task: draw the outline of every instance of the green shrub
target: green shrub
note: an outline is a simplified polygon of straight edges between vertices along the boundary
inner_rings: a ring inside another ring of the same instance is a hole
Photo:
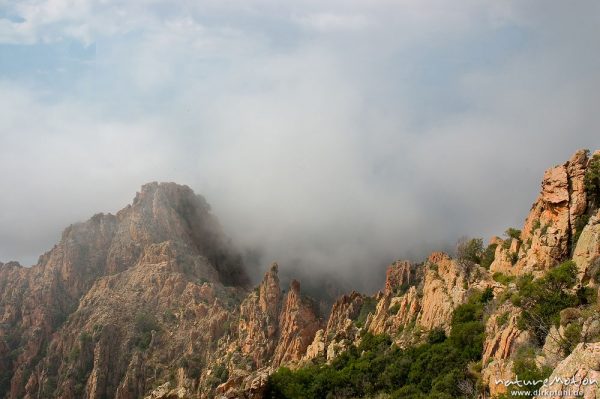
[[[590,196],[592,200],[597,200],[599,196],[600,192],[600,155],[595,155],[590,161],[585,174],[584,181],[586,192]]]
[[[154,315],[146,312],[140,312],[135,316],[134,325],[134,344],[138,349],[142,350],[146,350],[149,346],[151,341],[152,335],[152,331],[159,331],[160,327]]]
[[[533,393],[542,387],[543,380],[549,377],[553,369],[545,366],[540,369],[535,362],[535,353],[530,349],[520,349],[517,353],[513,362],[513,373],[518,376],[520,381],[536,381],[536,384],[520,387],[513,385],[509,387],[509,397],[533,397]]]
[[[356,320],[356,326],[360,327],[364,326],[365,321],[370,313],[374,313],[376,309],[377,301],[376,299],[367,296],[364,300]]]
[[[593,304],[597,302],[597,296],[598,290],[592,287],[582,287],[577,288],[576,294],[580,305],[586,305]]]
[[[229,377],[229,372],[226,366],[222,364],[218,364],[213,370],[213,374],[217,380],[221,383],[226,381]]]
[[[193,354],[186,354],[182,356],[178,363],[178,366],[187,370],[187,375],[194,379],[199,378],[203,368],[204,368],[204,362],[199,354],[191,353]],[[222,365],[219,365],[213,368],[213,372],[212,375],[215,376],[215,370],[221,370]],[[220,378],[218,383],[224,382]],[[228,370],[224,367],[225,371]]]
[[[541,227],[541,221],[538,219],[536,219],[532,224],[530,234],[532,234],[533,236],[534,231],[535,231]]]
[[[510,315],[509,311],[505,312],[501,315],[496,318],[496,322],[498,327],[502,327],[507,324]]]
[[[401,349],[393,345],[390,338],[384,335],[373,335],[365,332],[359,346],[352,346],[346,351],[342,353],[329,364],[309,365],[293,371],[283,367],[270,376],[266,389],[266,398],[317,398],[315,399],[373,397],[377,395],[388,394],[393,398],[455,398],[463,396],[458,389],[458,381],[471,380],[474,385],[473,377],[467,371],[469,363],[480,361],[483,347],[484,327],[482,319],[484,304],[480,301],[487,296],[481,293],[472,297],[469,303],[460,306],[455,310],[450,335],[447,339],[443,329],[434,329],[429,333],[427,343],[414,347]]]
[[[515,280],[515,276],[508,276],[500,272],[495,272],[492,276],[493,280],[499,283],[504,285],[508,285],[509,284]]]
[[[537,339],[539,344],[542,345],[549,330],[552,325],[558,326],[560,319],[560,311],[566,308],[576,306],[581,303],[577,295],[570,291],[576,281],[577,266],[571,261],[566,261],[548,272],[543,278],[535,280],[531,275],[522,276],[517,283],[517,291],[511,300],[515,306],[519,306],[522,310],[518,323],[519,328],[530,331]]]
[[[505,232],[505,234],[508,238],[512,238],[520,241],[521,239],[521,230],[514,228],[510,227],[512,228],[508,228]]]
[[[173,311],[169,309],[168,309],[164,312],[163,317],[164,322],[169,323],[174,323],[177,321],[177,317]]]
[[[494,298],[494,296],[493,289],[490,287],[486,287],[483,291],[479,292],[478,290],[476,291],[471,295],[470,302],[475,303],[479,303],[484,304],[488,302]]]
[[[578,343],[581,342],[582,325],[574,323],[567,326],[564,330],[563,337],[562,348],[566,354],[570,354]]]
[[[490,244],[485,250],[482,255],[480,265],[486,269],[490,270],[489,269],[491,265],[495,259],[495,252],[498,245],[499,244]]]
[[[432,330],[431,330],[426,341],[430,344],[435,344],[444,342],[447,338],[445,331],[441,328],[436,328]]]
[[[481,258],[483,254],[483,241],[481,238],[465,239],[460,240],[457,246],[457,259],[472,262],[478,264],[481,262]]]
[[[388,309],[388,313],[391,315],[396,315],[400,309],[400,303],[396,303]]]
[[[587,274],[591,279],[592,281],[596,283],[600,283],[600,258],[597,258],[589,267]]]

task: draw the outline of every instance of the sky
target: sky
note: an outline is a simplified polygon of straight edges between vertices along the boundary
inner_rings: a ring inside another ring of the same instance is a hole
[[[276,1],[272,0],[119,1],[113,0],[0,0],[0,261],[17,260],[28,266],[60,239],[61,230],[98,212],[116,212],[130,202],[142,184],[152,181],[176,181],[205,196],[236,245],[259,255],[259,270],[274,260],[293,274],[328,275],[361,289],[371,289],[383,281],[382,266],[395,259],[421,259],[434,249],[451,250],[460,236],[489,237],[521,224],[537,194],[544,169],[565,161],[579,148],[600,149],[600,27],[599,1],[483,1],[389,0]]]

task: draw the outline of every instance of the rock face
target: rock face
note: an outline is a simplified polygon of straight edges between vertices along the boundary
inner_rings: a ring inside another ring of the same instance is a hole
[[[598,282],[598,260],[600,255],[597,205],[590,199],[585,186],[586,170],[592,161],[588,157],[588,152],[583,150],[575,153],[568,162],[547,170],[544,176],[540,195],[532,207],[519,237],[498,242],[494,261],[491,266],[491,271],[517,276],[530,273],[538,277],[549,269],[572,257],[578,269],[578,280],[580,285],[596,289]],[[532,348],[531,339],[526,332],[520,331],[516,322],[520,311],[507,302],[491,314],[486,325],[486,336],[482,363],[484,367],[482,377],[492,396],[506,392],[506,386],[494,384],[494,378],[508,379],[515,377],[512,369],[513,359],[518,348]],[[576,320],[563,320],[561,312],[561,324],[550,329],[544,344],[537,356],[536,361],[539,366],[548,366],[563,373],[560,365],[566,355],[564,351],[566,328],[571,324],[582,327],[579,339],[595,342],[600,336],[596,316],[585,318],[578,309],[568,309],[563,312],[571,318],[580,315]],[[578,360],[570,362],[579,364]],[[590,314],[589,308],[585,313]]]
[[[0,396],[15,398],[61,397],[66,398],[139,397],[152,381],[168,371],[147,366],[154,362],[157,367],[188,353],[202,353],[201,347],[221,335],[229,313],[225,304],[229,298],[241,295],[249,281],[242,266],[240,257],[223,234],[206,201],[187,187],[169,183],[152,183],[142,187],[132,204],[114,215],[97,214],[86,222],[73,225],[64,231],[60,243],[40,258],[37,265],[27,269],[15,264],[0,265],[0,347],[15,354],[0,363]],[[135,320],[149,315],[150,320]]]
[[[392,294],[406,291],[410,286],[415,284],[417,280],[417,266],[408,261],[397,261],[388,267],[386,274],[385,293],[390,293]]]
[[[519,239],[512,238],[508,245],[501,244],[496,248],[495,260],[491,266],[491,271],[514,275],[529,273],[540,275],[547,270],[570,257],[575,245],[573,239],[577,232],[577,227],[588,210],[588,200],[585,188],[585,171],[590,161],[586,150],[579,150],[566,163],[549,169],[545,172],[541,186],[541,193],[533,205],[524,225]]]
[[[260,368],[269,364],[277,343],[277,338],[279,331],[279,316],[282,298],[278,275],[278,264],[273,264],[269,272],[265,274],[264,278],[257,291],[249,295],[240,306],[240,320],[238,326],[238,333],[242,354],[251,357],[255,367]]]
[[[396,262],[388,268],[386,284],[386,288],[379,298],[374,315],[369,319],[368,330],[376,335],[384,333],[394,336],[400,332],[411,335],[412,331],[403,331],[406,326],[426,332],[438,327],[449,331],[450,322],[454,309],[465,302],[468,296],[474,289],[482,290],[488,287],[495,288],[498,284],[493,281],[487,271],[477,265],[452,259],[446,254],[442,252],[434,252],[423,265],[412,265],[408,262]],[[392,287],[401,287],[405,281],[411,281],[413,285],[401,290]],[[402,275],[402,279],[397,278]]]
[[[501,361],[510,357],[519,346],[526,345],[532,342],[528,332],[520,330],[517,326],[517,321],[520,314],[520,310],[507,302],[489,317],[486,323],[485,339],[482,361],[483,365],[493,360]]]
[[[375,311],[372,317],[367,321],[367,329],[374,334],[379,334],[398,331],[416,319],[419,313],[421,305],[421,301],[417,296],[417,292],[416,285],[422,281],[423,277],[423,267],[407,261],[397,261],[388,267],[386,274],[386,279],[385,288],[382,294],[378,298]]]
[[[506,393],[506,386],[494,383],[496,379],[509,379],[513,377],[512,366],[512,362],[511,358],[520,347],[528,346],[532,346],[532,339],[528,332],[520,330],[517,325],[517,321],[520,314],[520,310],[509,303],[505,303],[493,312],[486,322],[485,337],[482,359],[482,364],[485,365],[483,375],[483,381],[487,386],[492,397],[501,394]]]
[[[579,238],[573,254],[573,260],[577,266],[582,280],[595,282],[593,278],[600,270],[600,211],[590,218],[588,223],[583,229]]]
[[[549,387],[541,387],[540,398],[550,398],[554,399],[563,398],[573,398],[580,397],[593,399],[598,397],[600,390],[598,383],[600,380],[600,342],[590,344],[580,343],[568,357],[558,364],[549,378]],[[579,395],[573,394],[569,395],[555,394],[551,394],[554,392],[569,392],[574,393],[578,391]]]
[[[331,361],[337,354],[351,343],[356,341],[359,337],[361,329],[357,326],[356,322],[366,302],[369,298],[357,292],[353,292],[349,294],[341,296],[334,304],[330,313],[326,328],[317,331],[311,345],[307,348],[306,353],[302,360],[307,362],[320,357]]]
[[[248,296],[240,306],[240,320],[238,326],[238,340],[242,355],[252,358],[255,368],[259,369],[266,366],[277,366],[283,363],[291,363],[299,361],[305,353],[321,324],[315,304],[300,294],[300,283],[295,280],[291,282],[289,292],[283,297],[279,284],[278,271],[278,264],[273,264],[256,291]]]
[[[312,342],[316,332],[320,327],[320,321],[317,315],[316,305],[300,295],[300,283],[293,279],[279,319],[280,338],[273,357],[273,365],[278,366],[282,364],[287,364],[299,361],[303,356],[307,348]]]
[[[216,393],[228,397],[238,397],[242,395],[249,397],[257,397],[263,389],[269,375],[280,365],[295,366],[304,358],[318,330],[322,328],[322,322],[315,303],[300,293],[300,282],[292,280],[288,293],[284,295],[281,289],[278,274],[278,265],[274,262],[257,288],[248,294],[239,307],[239,316],[234,334],[230,334],[220,341],[215,351],[209,356],[208,363],[224,365],[227,369],[228,378],[216,388]],[[200,397],[209,397],[214,387],[213,373],[211,369],[202,373],[200,380]]]
[[[451,316],[455,307],[463,303],[466,298],[468,286],[468,271],[460,267],[457,261],[452,261],[445,253],[434,253],[429,257],[428,262],[429,267],[425,275],[422,304],[420,313],[417,319],[417,323],[427,330],[439,327],[448,328]]]

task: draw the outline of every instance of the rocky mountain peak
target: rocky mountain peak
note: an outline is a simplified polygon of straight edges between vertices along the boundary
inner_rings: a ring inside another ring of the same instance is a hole
[[[597,205],[591,202],[585,186],[586,172],[594,158],[589,156],[589,150],[577,150],[567,162],[545,170],[541,184],[540,194],[534,203],[522,229],[517,236],[510,236],[500,242],[496,250],[492,271],[515,275],[525,273],[541,274],[570,257],[575,250],[576,241],[590,217],[594,215]]]
[[[145,346],[151,343],[151,330],[160,328],[156,314],[169,314],[174,321],[180,315],[180,325],[187,324],[192,312],[208,326],[196,335],[214,338],[222,334],[228,314],[222,307],[247,287],[249,281],[239,255],[225,234],[204,198],[195,194],[189,187],[171,183],[150,183],[144,185],[131,204],[115,214],[96,214],[87,221],[73,224],[65,229],[59,243],[41,257],[35,266],[28,269],[7,264],[0,267],[0,287],[9,287],[0,291],[0,344],[4,352],[22,348],[19,356],[0,365],[0,396],[6,395],[11,398],[29,397],[35,389],[40,389],[49,382],[41,379],[45,372],[39,360],[47,353],[61,357],[65,348],[76,344],[79,332],[92,335],[92,323],[100,330],[93,332],[108,343],[102,351],[114,354],[108,344],[129,348],[134,341]],[[73,379],[67,379],[51,389],[58,389],[66,397],[78,397],[82,389],[73,389]],[[136,366],[118,362],[111,371],[95,369],[116,379],[128,367]],[[114,387],[99,390],[98,397],[114,391]],[[91,356],[95,354],[90,346],[78,348]],[[90,390],[104,385],[97,381],[89,384]],[[172,345],[182,345],[180,339],[172,339]],[[182,307],[185,300],[186,315],[176,307]],[[20,339],[7,341],[4,337],[16,336]],[[37,364],[41,374],[32,373]],[[61,362],[63,368],[73,367]],[[115,309],[127,309],[124,314]],[[65,326],[68,316],[73,316]]]
[[[417,277],[416,274],[416,266],[409,261],[397,261],[388,266],[386,273],[385,292],[387,293],[391,293],[404,290],[410,285],[414,285]]]
[[[112,269],[122,270],[135,259],[127,255],[132,253],[139,257],[144,246],[170,240],[180,246],[186,247],[188,251],[204,257],[211,263],[218,272],[220,281],[227,285],[238,285],[247,286],[249,280],[243,268],[241,258],[230,241],[225,235],[217,219],[210,211],[210,207],[203,197],[194,193],[188,186],[171,183],[162,183],[153,182],[144,185],[134,199],[132,204],[118,213],[119,227],[116,237],[122,248],[127,249],[126,254],[114,254],[111,264]],[[124,259],[118,255],[125,255]]]

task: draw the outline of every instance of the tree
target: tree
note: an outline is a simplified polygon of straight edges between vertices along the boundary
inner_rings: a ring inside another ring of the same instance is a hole
[[[495,258],[495,252],[498,245],[499,244],[490,244],[483,253],[481,257],[481,259],[480,266],[484,267],[484,268],[489,270],[490,266],[494,262]]]
[[[523,310],[518,323],[521,329],[530,331],[537,339],[539,344],[542,345],[552,326],[558,324],[560,320],[560,311],[566,308],[580,305],[580,300],[576,293],[572,293],[571,289],[576,283],[577,268],[573,261],[566,261],[548,272],[543,278],[535,280],[531,275],[522,276],[517,283],[518,292],[511,301]]]
[[[512,239],[520,240],[521,234],[521,230],[514,228],[510,227],[512,228],[508,228],[505,232],[505,235],[509,238],[514,238]]]
[[[590,161],[585,174],[584,180],[586,191],[593,201],[597,201],[600,194],[600,155],[594,155]]]
[[[465,237],[460,240],[457,245],[457,258],[460,260],[469,261],[478,264],[481,262],[481,258],[484,252],[483,247],[483,240],[480,238],[474,238],[470,239]]]

